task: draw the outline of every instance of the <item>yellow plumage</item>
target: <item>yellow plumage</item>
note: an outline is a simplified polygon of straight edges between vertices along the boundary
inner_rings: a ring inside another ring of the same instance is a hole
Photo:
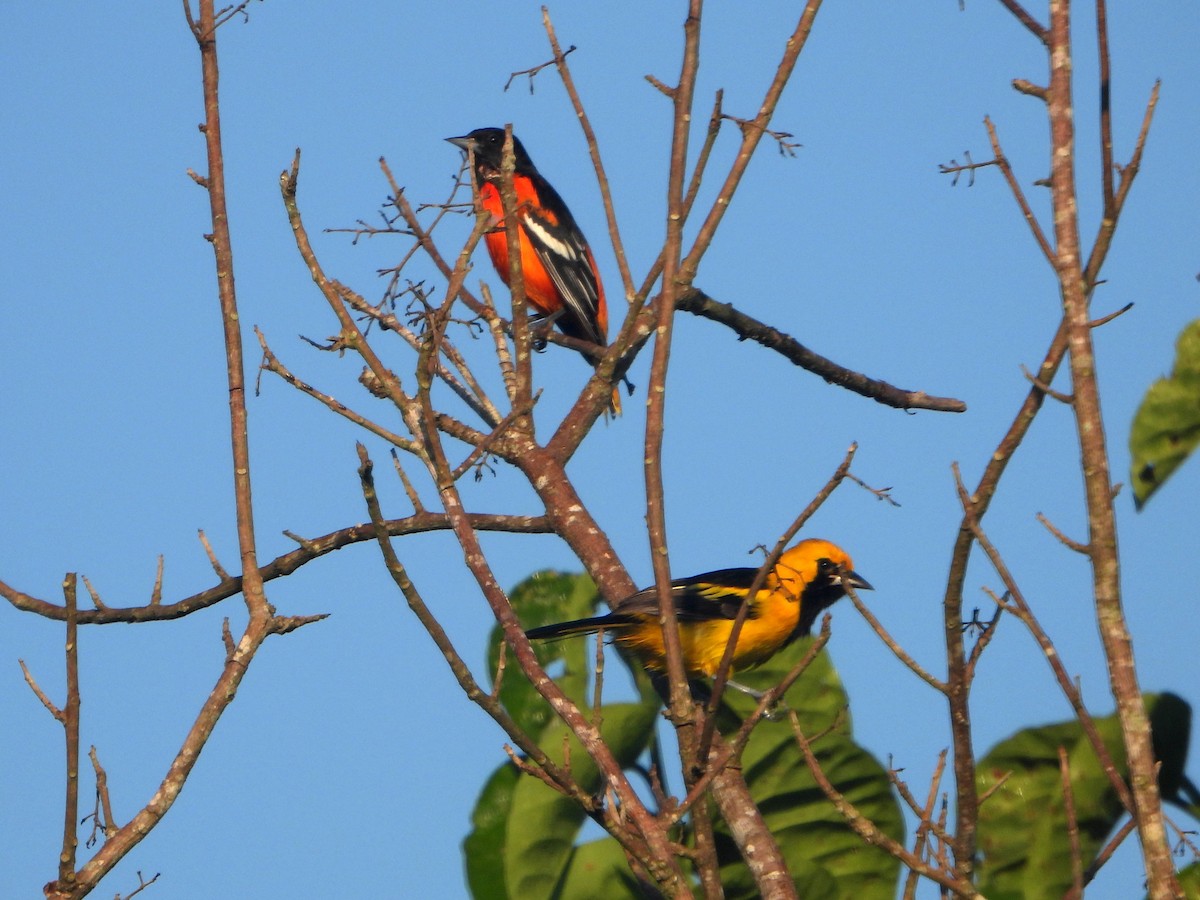
[[[796,638],[808,634],[817,616],[845,594],[846,584],[863,591],[872,587],[854,571],[850,557],[836,545],[821,539],[806,539],[784,552],[752,598],[733,655],[732,670],[739,671],[761,664]],[[690,677],[711,678],[719,667],[736,617],[758,571],[753,568],[733,568],[672,581],[683,660]],[[603,631],[639,658],[649,671],[666,672],[666,662],[657,592],[653,586],[624,599],[608,615],[539,627],[526,632],[529,639],[550,639]]]

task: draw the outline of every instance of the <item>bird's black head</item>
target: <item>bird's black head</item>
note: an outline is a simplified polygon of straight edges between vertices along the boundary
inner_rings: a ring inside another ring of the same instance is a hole
[[[473,151],[477,176],[481,180],[494,180],[498,178],[502,163],[505,129],[491,127],[477,129],[464,136],[447,138],[447,141],[464,150]],[[520,141],[513,135],[513,150],[516,174],[530,174],[535,171],[533,164]]]

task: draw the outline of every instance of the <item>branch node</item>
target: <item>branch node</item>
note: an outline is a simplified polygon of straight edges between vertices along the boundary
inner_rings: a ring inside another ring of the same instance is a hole
[[[1055,390],[1035,376],[1022,364],[1020,368],[1025,378],[1039,390],[1046,395],[1051,397],[1068,406],[1073,405],[1075,401],[1073,396]]]
[[[534,79],[542,70],[550,66],[558,63],[568,55],[578,48],[572,44],[569,48],[562,52],[561,57],[557,57],[527,69],[516,71],[511,73],[503,88],[504,93],[508,91],[514,80],[523,75],[528,76],[528,81],[529,91],[531,95],[534,93]]]
[[[92,600],[94,607],[98,610],[104,610],[110,608],[105,605],[100,596],[98,591],[94,588],[86,576],[81,576],[83,582]]]
[[[1048,93],[1046,88],[1024,79],[1013,79],[1012,84],[1013,88],[1017,91],[1024,94],[1035,97],[1043,101],[1047,100]]]
[[[1085,556],[1090,556],[1090,547],[1086,544],[1072,539],[1068,537],[1050,521],[1044,514],[1039,512],[1036,516],[1037,520],[1055,537],[1065,546],[1070,549]]]
[[[948,174],[953,176],[951,183],[952,187],[957,186],[962,173],[968,172],[968,187],[972,187],[975,182],[975,172],[979,169],[994,165],[1000,165],[1000,159],[996,158],[983,162],[976,163],[972,160],[970,151],[963,151],[965,163],[960,164],[957,159],[953,159],[947,164],[938,164],[940,174]]]
[[[221,566],[210,543],[203,529],[198,529],[198,535],[204,549],[211,565],[218,577],[224,582],[230,579],[228,572]]]
[[[1097,328],[1110,322],[1129,311],[1134,307],[1134,303],[1130,302],[1113,312],[1089,322],[1089,328]],[[1103,283],[1102,281],[1097,281],[1097,285]]]
[[[290,633],[306,625],[328,618],[330,614],[324,613],[300,616],[274,616],[271,621],[270,632],[274,634],[282,635]]]
[[[22,670],[25,680],[39,700],[55,719],[61,723],[65,721],[65,715],[48,697],[42,690],[32,675],[24,660],[19,659],[18,662]]]
[[[164,556],[160,553],[157,558],[156,575],[149,603],[150,606],[157,606],[161,605],[164,567]]]
[[[669,86],[651,74],[644,75],[647,82],[649,83],[664,95],[673,100],[677,93],[677,89]]]
[[[307,551],[312,552],[319,552],[319,547],[316,543],[293,532],[285,529],[282,533],[287,537],[295,542],[301,547]]]

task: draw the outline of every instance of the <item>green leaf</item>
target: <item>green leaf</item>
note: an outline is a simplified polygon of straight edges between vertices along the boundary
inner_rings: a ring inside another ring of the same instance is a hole
[[[622,852],[612,837],[578,844],[586,818],[579,806],[531,777],[518,777],[510,763],[493,774],[475,811],[475,830],[464,844],[471,888],[477,898],[616,898],[641,896]],[[753,734],[742,756],[745,777],[783,851],[799,894],[811,900],[846,898],[892,900],[899,875],[899,863],[858,837],[815,784],[786,720],[762,723]],[[903,842],[903,818],[882,765],[853,742],[845,692],[826,654],[822,653],[793,687],[785,700],[797,713],[828,776],[853,804],[895,840]],[[591,582],[556,573],[540,573],[511,593],[522,622],[528,627],[590,615],[594,604]],[[639,684],[644,703],[605,706],[602,732],[624,768],[633,765],[654,739],[659,703],[643,677]],[[539,646],[538,653],[565,691],[583,706],[593,661],[584,640],[566,640]],[[756,887],[723,826],[718,826],[718,849],[728,898],[756,897]],[[546,706],[514,668],[508,671],[501,689],[502,701],[522,722],[536,723]],[[740,682],[764,689],[778,683],[811,645],[804,639],[759,668],[739,675]],[[720,730],[730,734],[754,705],[751,699],[731,688],[723,697]],[[587,791],[602,787],[593,763],[570,737],[571,771]],[[567,728],[545,711],[547,721],[538,743],[553,759],[561,759]]]
[[[977,765],[977,788],[980,794],[996,788],[980,809],[978,844],[982,859],[978,869],[980,892],[991,898],[1060,898],[1071,885],[1071,856],[1058,750],[1061,746],[1067,753],[1083,867],[1089,866],[1125,812],[1078,720],[1070,721],[1023,730],[995,746]],[[1182,781],[1190,727],[1190,706],[1174,694],[1148,695],[1144,696],[1152,731],[1156,758],[1162,761],[1159,780],[1165,796],[1173,796]],[[1093,721],[1122,779],[1129,777],[1119,722],[1115,714]]]
[[[770,830],[779,843],[800,896],[808,898],[851,898],[893,900],[900,872],[899,862],[880,849],[868,845],[855,833],[817,785],[794,738],[787,719],[761,723],[753,733],[742,758],[744,776]],[[839,791],[876,826],[899,843],[904,841],[903,815],[882,764],[853,741],[846,694],[825,650],[820,653],[784,698],[789,708],[795,711],[825,774]],[[752,672],[739,674],[738,681],[761,690],[778,683],[805,654],[811,642],[801,639]],[[723,882],[729,898],[756,896],[754,884],[723,826],[718,829]],[[753,699],[730,689],[722,696],[722,705],[743,716],[753,708]]]
[[[1189,900],[1200,900],[1200,863],[1194,863],[1177,872],[1179,883],[1185,897]]]
[[[473,896],[487,900],[550,897],[560,898],[635,895],[628,864],[617,842],[609,837],[576,847],[577,836],[588,817],[579,806],[508,762],[496,769],[485,786],[472,814],[473,830],[462,843],[469,886]],[[595,764],[516,666],[506,666],[498,697],[523,730],[539,737],[539,747],[561,765],[566,747],[573,776],[585,791],[596,792],[602,787]],[[525,580],[508,594],[515,610],[525,628],[590,616],[598,605],[594,584],[587,575],[542,571]],[[623,768],[633,764],[652,738],[658,710],[657,696],[642,704],[616,704],[604,707],[601,733]],[[585,639],[534,643],[538,658],[564,692],[589,716],[587,691],[593,662]],[[498,625],[490,635],[488,667],[496,672],[502,635]]]
[[[536,900],[540,898],[566,896],[557,892],[572,878],[571,864],[595,866],[601,859],[619,867],[619,872],[606,872],[601,880],[609,880],[629,871],[623,854],[594,849],[580,857],[575,846],[577,836],[587,817],[580,805],[532,777],[524,777],[516,783],[509,814],[504,855],[505,882],[508,897]],[[623,768],[632,765],[647,747],[652,738],[658,715],[658,704],[615,704],[605,707],[600,733]],[[583,750],[565,724],[556,720],[548,726],[539,741],[539,746],[556,762],[564,764],[564,744],[569,755],[572,775],[585,791],[593,794],[602,788],[602,779],[594,762]]]
[[[636,898],[646,896],[638,891],[637,883],[630,871],[625,855],[616,840],[606,837],[576,847],[569,861],[560,893],[556,894],[557,900],[594,900],[599,897],[614,900],[625,897]]]
[[[509,598],[523,626],[528,629],[549,623],[587,617],[595,610],[597,599],[595,585],[587,575],[543,571],[534,574],[509,592]],[[561,689],[578,703],[583,702],[590,670],[586,640],[564,640],[534,643],[539,660],[555,679]],[[510,664],[505,670],[499,696],[502,703],[521,728],[531,735],[538,735],[556,716],[517,666]],[[501,629],[497,624],[489,636],[488,668],[491,673],[496,673],[502,639]],[[553,664],[561,660],[561,669]]]
[[[1175,363],[1170,377],[1159,379],[1148,390],[1134,418],[1130,433],[1131,474],[1135,503],[1139,509],[1195,449],[1200,440],[1200,319],[1186,326],[1177,341]]]
[[[463,851],[467,880],[472,897],[478,900],[506,900],[507,896],[504,885],[504,844],[513,791],[521,775],[516,766],[509,762],[499,767],[488,780],[471,815],[473,829],[463,841]]]

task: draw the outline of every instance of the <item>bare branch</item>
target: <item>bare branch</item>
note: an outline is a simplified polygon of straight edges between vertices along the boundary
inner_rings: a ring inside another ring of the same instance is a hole
[[[675,304],[678,308],[726,325],[738,335],[739,340],[749,339],[779,353],[792,362],[832,383],[886,405],[901,409],[924,409],[948,412],[964,412],[967,405],[959,400],[928,395],[924,392],[904,390],[887,383],[847,369],[813,352],[791,337],[740,312],[730,305],[718,302],[699,289],[693,288],[681,294]]]
[[[1025,26],[1042,44],[1049,45],[1049,37],[1047,29],[1042,25],[1015,0],[1000,0],[1001,4],[1013,14],[1021,24]]]
[[[164,565],[164,557],[160,553],[157,558],[156,575],[150,599],[150,605],[160,605],[162,596],[162,588]]]
[[[1064,695],[1070,704],[1119,799],[1128,810],[1133,802],[1128,786],[1121,777],[1093,720],[1084,703],[1078,688],[1070,677],[1058,651],[1040,624],[1000,554],[969,510],[965,489],[955,467],[956,485],[960,500],[966,510],[967,522],[974,539],[987,556],[996,572],[1000,577],[1014,604],[1004,607],[1024,623],[1041,649]],[[1002,602],[993,595],[997,603]]]
[[[67,696],[62,718],[66,746],[65,751],[66,774],[65,778],[66,794],[64,805],[64,817],[62,851],[59,858],[59,889],[74,886],[78,831],[77,833],[80,742],[80,692],[78,654],[77,603],[77,579],[75,573],[68,573],[63,583],[66,612],[66,686]]]
[[[1021,365],[1021,372],[1028,381],[1044,393],[1049,396],[1068,406],[1073,404],[1074,400],[1072,396],[1057,391],[1050,387],[1050,385],[1041,381],[1035,376],[1023,365]]]
[[[230,577],[227,571],[221,566],[211,545],[203,529],[198,529],[198,535],[199,539],[205,551],[211,565],[218,577],[223,581],[228,580]]]
[[[1047,100],[1047,89],[1041,85],[1037,85],[1024,79],[1014,79],[1012,83],[1013,88],[1019,92],[1027,95],[1036,97],[1044,102]]]
[[[65,721],[65,715],[48,697],[39,686],[24,660],[17,660],[20,666],[25,680],[37,698],[54,718],[61,723]]]
[[[175,619],[209,607],[240,592],[242,579],[238,576],[226,576],[218,585],[173,603],[155,606],[113,607],[78,611],[79,625],[99,625]],[[375,539],[371,525],[354,525],[311,539],[298,539],[301,548],[282,555],[260,568],[260,573],[264,582],[289,575],[307,563],[347,546]],[[467,515],[476,530],[515,533],[548,533],[553,529],[546,517],[478,513]],[[445,514],[420,511],[412,516],[387,521],[385,525],[392,536],[450,529]],[[61,621],[66,619],[65,608],[17,591],[0,581],[0,595],[18,609]]]
[[[1018,205],[1034,238],[1046,259],[1054,266],[1057,257],[1055,251],[1051,246],[1018,182],[1009,162],[1001,147],[997,130],[990,117],[985,117],[984,122],[996,161],[1014,198]]]
[[[96,785],[97,809],[93,816],[94,820],[106,837],[111,837],[118,829],[114,820],[108,787],[106,770],[101,766],[95,746],[91,746],[89,750],[89,757],[92,762]],[[92,845],[90,841],[88,847]]]
[[[552,49],[558,72],[584,134],[592,161],[605,212],[610,238],[626,298],[632,302],[634,290],[632,277],[620,232],[609,182],[600,153],[598,140],[579,95],[565,57],[576,48],[572,45],[565,53],[561,49],[547,7],[541,6],[543,25]]]
[[[922,666],[909,654],[895,640],[858,596],[857,592],[852,587],[847,590],[847,595],[856,609],[876,634],[900,661],[924,682],[940,693],[945,694],[948,689],[946,683],[937,678]]]
[[[884,833],[868,818],[861,813],[828,779],[802,730],[797,716],[793,711],[789,716],[796,742],[803,754],[810,771],[822,791],[858,836],[872,846],[880,847],[914,871],[965,898],[978,898],[982,897],[970,882],[956,876],[951,872],[933,868]]]
[[[963,172],[968,172],[968,187],[973,187],[975,182],[975,174],[979,169],[995,165],[1000,165],[1000,160],[995,158],[982,162],[974,162],[971,158],[970,151],[964,151],[965,163],[959,164],[956,158],[947,164],[939,164],[939,173],[952,175],[951,186],[956,187]]]
[[[1123,842],[1135,831],[1137,824],[1135,819],[1129,818],[1101,850],[1096,857],[1083,873],[1083,881],[1085,885],[1091,882],[1102,867],[1112,856]]]
[[[145,879],[141,870],[136,871],[139,881],[139,886],[134,890],[118,900],[129,900],[157,881],[162,873],[157,873],[149,879]]]
[[[1082,862],[1079,824],[1076,812],[1074,796],[1071,780],[1069,757],[1065,748],[1060,745],[1057,749],[1059,761],[1061,780],[1067,824],[1067,833],[1070,850],[1070,856],[1072,875],[1072,887],[1066,896],[1075,900],[1083,897],[1083,867]]]
[[[541,71],[550,66],[555,65],[560,56],[564,58],[577,49],[575,45],[571,45],[568,49],[560,54],[556,53],[556,57],[552,59],[529,68],[512,72],[502,88],[504,92],[508,91],[514,80],[523,75],[528,77],[529,94],[534,94],[534,79]]]
[[[104,603],[98,592],[92,585],[86,576],[80,576],[92,600],[94,607],[98,609],[102,609],[106,608]]]
[[[1055,526],[1049,520],[1045,515],[1039,512],[1036,516],[1037,520],[1067,548],[1086,556],[1090,555],[1090,548],[1085,544],[1069,538]]]

